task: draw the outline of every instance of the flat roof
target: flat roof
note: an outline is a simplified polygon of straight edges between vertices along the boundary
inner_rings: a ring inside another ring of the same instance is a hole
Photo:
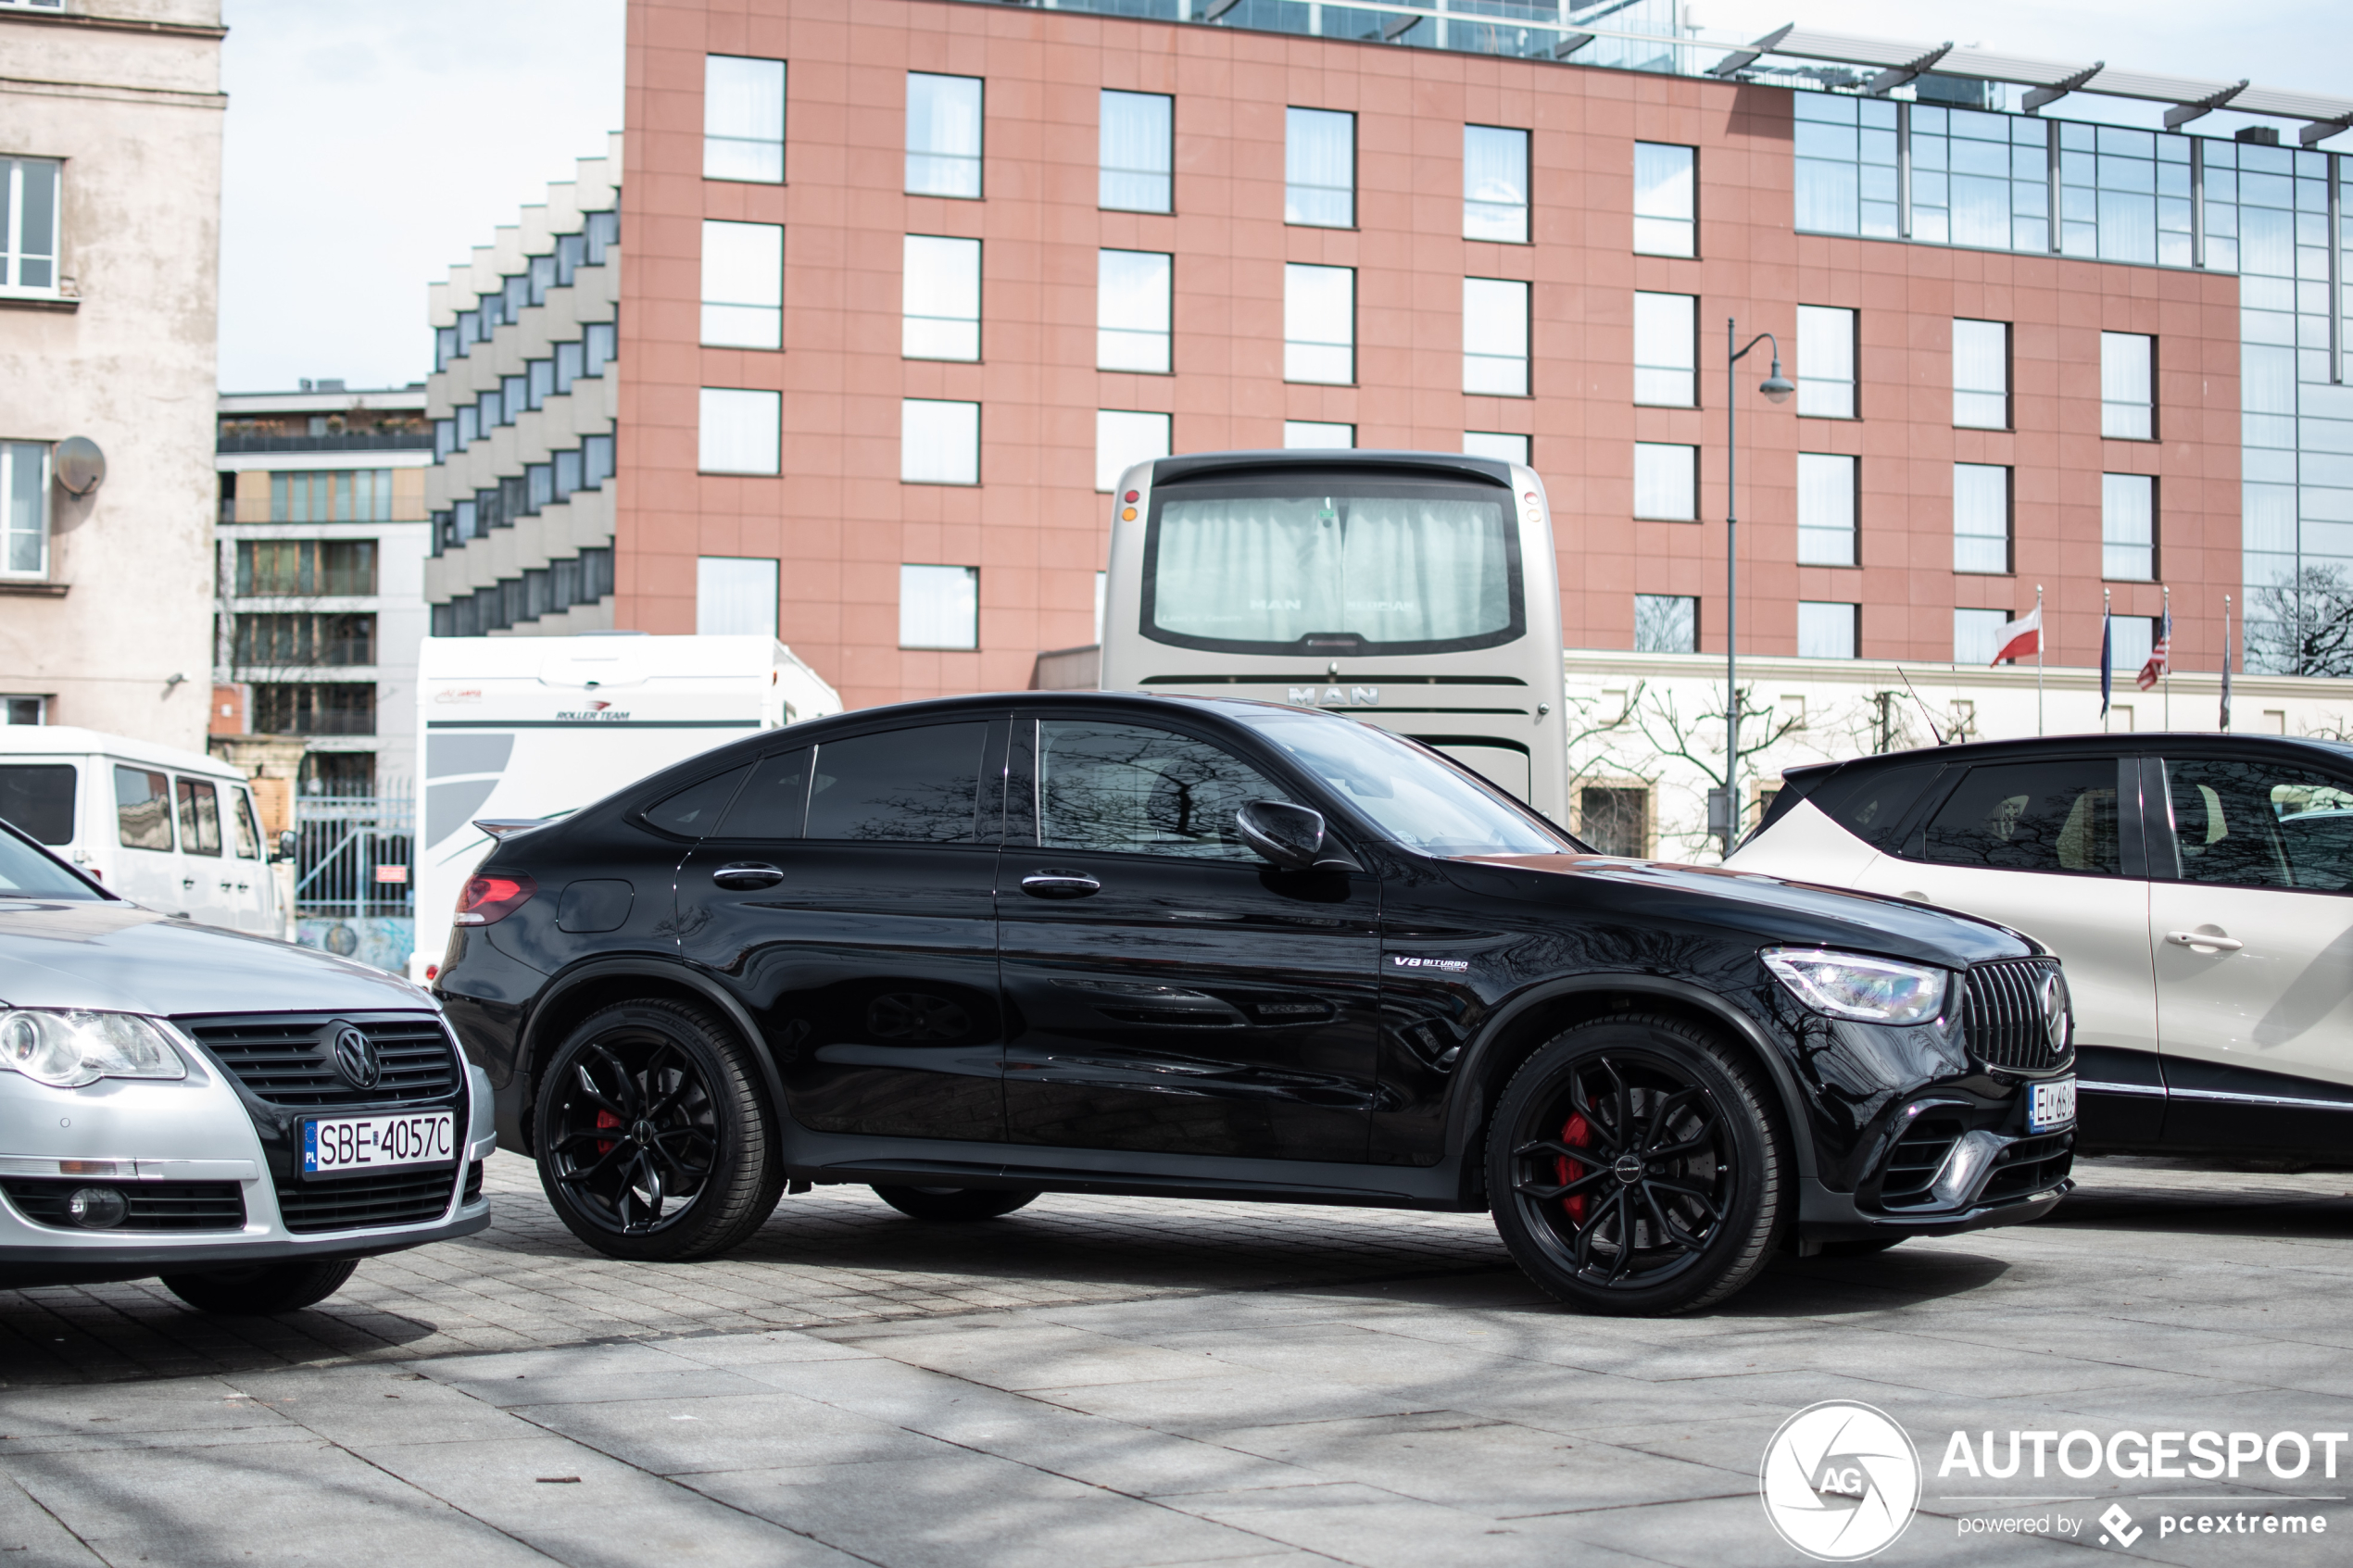
[[[363,409],[394,411],[424,409],[427,396],[422,382],[402,388],[223,393],[218,395],[218,410],[223,416],[271,413],[330,413]]]

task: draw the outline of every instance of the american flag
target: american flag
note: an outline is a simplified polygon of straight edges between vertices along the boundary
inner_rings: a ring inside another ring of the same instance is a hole
[[[2136,677],[2136,686],[2145,692],[2154,685],[2170,671],[2171,616],[2169,608],[2162,617],[2159,631],[2149,656]]]

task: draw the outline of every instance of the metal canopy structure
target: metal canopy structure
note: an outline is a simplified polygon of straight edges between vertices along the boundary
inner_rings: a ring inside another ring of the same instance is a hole
[[[1827,32],[1790,24],[1729,55],[1710,73],[1730,78],[1770,56],[1879,69],[1864,91],[1881,94],[1931,69],[1938,75],[2030,86],[2024,107],[2031,113],[2074,91],[2167,104],[2169,128],[2175,128],[2216,108],[2304,122],[2298,140],[2308,146],[2353,127],[2353,99],[2259,87],[2246,82],[2175,77],[2108,68],[2106,63],[2057,62],[1954,44],[1894,41]]]

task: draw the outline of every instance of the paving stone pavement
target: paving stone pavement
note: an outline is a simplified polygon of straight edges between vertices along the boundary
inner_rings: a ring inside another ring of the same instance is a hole
[[[1562,1313],[1517,1278],[1482,1216],[1050,1197],[1010,1219],[963,1227],[916,1223],[854,1188],[789,1198],[755,1243],[724,1261],[680,1267],[616,1264],[586,1254],[548,1215],[527,1164],[501,1157],[491,1174],[499,1221],[470,1241],[374,1261],[326,1308],[272,1323],[203,1319],[147,1285],[0,1293],[0,1568],[55,1564],[873,1563],[889,1568],[1140,1565],[1743,1564],[1804,1562],[1768,1530],[1755,1490],[1762,1447],[1787,1416],[1815,1400],[1853,1398],[1889,1411],[1918,1439],[1930,1469],[1921,1514],[1881,1562],[2045,1563],[2095,1540],[2110,1500],[2154,1526],[2149,1482],[2057,1481],[2075,1500],[2025,1509],[1972,1500],[2002,1486],[1937,1478],[1947,1433],[2013,1428],[2342,1430],[2353,1425],[2353,1176],[2206,1173],[2143,1161],[2087,1161],[2082,1190],[2045,1224],[1917,1243],[1866,1260],[1784,1261],[1727,1307],[1692,1319],[1606,1321]],[[2343,1562],[2347,1479],[2276,1480],[2259,1470],[2237,1483],[2181,1486],[2228,1511],[2322,1515],[2334,1535],[2233,1539],[2143,1534],[2131,1554],[2173,1564]],[[1963,1534],[1966,1517],[2070,1517],[2073,1538]]]

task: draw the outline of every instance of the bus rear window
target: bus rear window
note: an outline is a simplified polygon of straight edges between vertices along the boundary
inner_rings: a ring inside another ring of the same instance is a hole
[[[39,843],[55,847],[73,842],[77,770],[71,764],[13,764],[0,767],[0,820],[6,820]]]
[[[1164,644],[1217,651],[1304,655],[1402,655],[1496,646],[1525,634],[1517,530],[1506,491],[1483,485],[1306,474],[1278,474],[1164,488],[1155,497],[1144,563],[1143,633]]]

